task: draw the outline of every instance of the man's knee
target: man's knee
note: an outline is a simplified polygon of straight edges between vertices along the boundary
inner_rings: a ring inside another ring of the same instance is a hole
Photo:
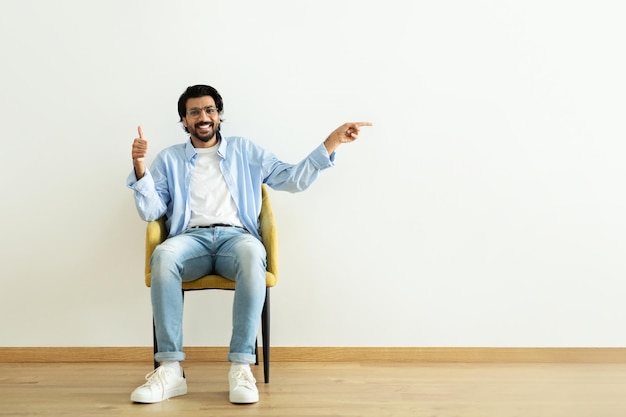
[[[151,268],[160,267],[164,265],[170,265],[175,263],[176,258],[172,250],[163,245],[159,245],[154,251],[151,257],[150,264],[151,262]]]
[[[257,269],[264,272],[266,269],[266,252],[264,246],[254,237],[250,236],[249,238],[241,241],[237,244],[235,256],[237,257],[241,265],[249,267],[253,269]]]

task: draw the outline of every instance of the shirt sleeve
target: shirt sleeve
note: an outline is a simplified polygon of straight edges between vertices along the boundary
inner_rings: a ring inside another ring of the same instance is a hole
[[[156,220],[165,214],[167,207],[158,193],[156,189],[154,179],[149,169],[146,169],[144,176],[141,179],[137,180],[134,170],[132,170],[127,179],[127,186],[134,191],[135,204],[139,215],[143,220],[148,221]]]
[[[264,159],[263,169],[266,174],[265,181],[269,186],[275,189],[292,192],[298,192],[306,190],[318,177],[321,171],[334,166],[334,153],[329,156],[325,146],[322,143],[311,152],[307,157],[297,164],[291,164],[280,161],[272,154],[268,153]]]

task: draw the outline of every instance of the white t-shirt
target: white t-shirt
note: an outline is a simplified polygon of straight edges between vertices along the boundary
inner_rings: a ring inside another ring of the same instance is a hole
[[[190,183],[190,202],[191,216],[189,227],[222,223],[242,227],[236,207],[219,166],[220,158],[217,153],[218,145],[210,148],[196,148],[197,153],[195,166]]]

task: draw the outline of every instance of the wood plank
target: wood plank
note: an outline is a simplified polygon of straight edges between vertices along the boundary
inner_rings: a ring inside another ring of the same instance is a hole
[[[260,417],[328,417],[332,416],[359,417],[484,417],[488,416],[507,417],[622,417],[626,415],[626,364],[447,363],[321,362],[274,362],[271,384],[258,383],[261,401],[252,405],[238,406],[228,403],[227,362],[200,362],[186,363],[185,368],[189,390],[187,395],[156,404],[132,404],[129,398],[130,392],[143,381],[143,377],[150,369],[152,363],[114,362],[108,363],[0,363],[0,416],[66,417],[103,416],[139,417],[153,415],[196,417],[253,415]],[[258,380],[262,379],[262,366],[252,368]]]

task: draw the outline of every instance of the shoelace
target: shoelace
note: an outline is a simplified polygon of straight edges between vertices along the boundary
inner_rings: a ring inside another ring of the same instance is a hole
[[[232,374],[234,378],[236,383],[236,387],[243,387],[249,389],[253,389],[255,382],[256,384],[256,379],[252,375],[250,371],[246,372],[243,368],[238,369]]]
[[[165,395],[165,387],[167,375],[171,371],[164,366],[161,366],[156,369],[152,371],[145,376],[146,382],[143,386],[151,386],[156,384],[160,384],[161,391],[163,396]]]

